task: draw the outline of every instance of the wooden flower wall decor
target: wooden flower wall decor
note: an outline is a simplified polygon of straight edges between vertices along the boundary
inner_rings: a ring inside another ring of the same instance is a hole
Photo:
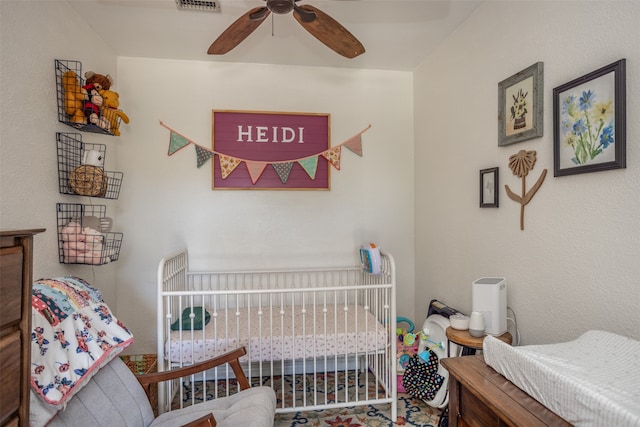
[[[510,189],[508,185],[505,185],[506,192],[509,198],[521,204],[520,219],[520,229],[524,231],[524,208],[531,200],[542,184],[547,174],[547,169],[544,169],[534,186],[528,191],[526,191],[526,177],[530,171],[534,168],[536,161],[536,151],[530,151],[520,150],[519,152],[509,157],[509,167],[515,175],[522,179],[522,185],[521,196],[517,195]]]

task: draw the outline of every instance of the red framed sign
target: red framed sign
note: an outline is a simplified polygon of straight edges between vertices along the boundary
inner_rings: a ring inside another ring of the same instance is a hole
[[[330,189],[330,164],[324,156],[330,148],[330,115],[317,113],[295,113],[212,110],[212,149],[216,155],[212,165],[212,189],[283,189],[287,190]]]

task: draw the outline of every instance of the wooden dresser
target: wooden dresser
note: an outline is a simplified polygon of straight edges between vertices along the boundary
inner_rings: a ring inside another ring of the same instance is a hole
[[[33,235],[45,231],[45,229],[0,231],[0,426],[29,426],[30,355],[31,297],[33,248]]]
[[[459,426],[486,427],[524,426],[531,427],[555,426],[564,427],[570,427],[570,424],[520,389],[484,362],[482,355],[441,359],[441,364],[449,371],[449,427]]]

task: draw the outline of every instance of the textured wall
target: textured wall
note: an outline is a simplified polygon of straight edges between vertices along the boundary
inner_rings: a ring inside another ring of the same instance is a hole
[[[413,151],[412,73],[233,64],[117,58],[64,1],[0,1],[2,41],[0,193],[1,197],[0,228],[47,227],[47,233],[36,238],[35,277],[75,274],[101,287],[110,306],[136,334],[135,351],[155,351],[155,274],[159,257],[182,246],[190,247],[194,267],[227,268],[316,266],[328,264],[351,265],[357,261],[357,247],[370,239],[398,257],[399,298],[405,302],[414,296],[413,231]],[[363,135],[363,158],[344,149],[340,171],[331,171],[331,191],[211,191],[210,163],[197,170],[193,147],[168,158],[169,132],[157,123],[161,119],[203,145],[211,144],[211,109],[331,113],[331,142],[337,145],[371,124],[372,128]],[[119,138],[82,133],[83,141],[107,144],[107,169],[124,173],[119,200],[111,201],[58,194],[55,131],[74,132],[72,128],[57,122],[54,77],[54,59],[81,60],[85,69],[114,75],[122,108],[131,118]],[[115,219],[114,230],[125,234],[119,261],[107,266],[92,267],[58,264],[55,207],[56,202],[107,204],[107,214]],[[413,304],[404,304],[399,313],[413,317]]]
[[[56,203],[92,203],[90,198],[59,194],[56,149],[56,132],[77,132],[73,128],[58,122],[54,64],[55,59],[82,61],[84,71],[92,70],[116,76],[116,56],[63,1],[25,1],[3,0],[0,4],[0,37],[2,44],[0,53],[0,229],[47,228],[46,232],[35,237],[34,278],[49,277],[71,274],[85,278],[101,288],[106,300],[115,305],[115,264],[93,268],[88,266],[59,264],[56,228]],[[82,134],[83,142],[107,144],[107,170],[118,170],[115,163],[118,143],[115,137],[92,134]],[[115,203],[99,199],[93,199],[93,204],[107,204],[107,215],[116,218]],[[117,79],[113,90],[118,90]]]
[[[464,311],[471,310],[471,281],[484,276],[505,276],[508,280],[508,304],[515,310],[523,344],[570,340],[586,330],[601,328],[640,339],[640,238],[640,223],[638,123],[640,86],[640,2],[519,2],[487,1],[464,25],[415,72],[416,162],[416,273],[417,315],[426,313],[426,301],[435,296]],[[627,169],[553,178],[552,89],[626,56],[627,62]],[[504,147],[497,147],[497,83],[536,62],[544,61],[544,137]],[[529,189],[545,167],[549,171],[544,183],[525,211],[525,230],[519,230],[519,205],[506,197],[504,183],[519,192],[521,183],[508,169],[508,157],[521,149],[537,151],[537,163],[527,180]],[[500,166],[500,208],[479,209],[479,169]]]
[[[120,147],[118,161],[126,175],[121,195],[119,216],[125,235],[125,246],[118,270],[118,308],[138,331],[137,346],[154,345],[156,336],[148,329],[155,320],[155,269],[161,256],[184,246],[189,247],[192,267],[221,269],[295,267],[326,265],[349,265],[357,262],[357,248],[365,241],[372,240],[398,257],[398,295],[400,302],[413,299],[413,155],[412,73],[259,65],[155,60],[139,58],[120,58],[118,75],[127,98],[127,111],[133,122],[122,132],[127,142]],[[331,114],[331,144],[338,145],[371,124],[372,128],[362,135],[363,158],[343,149],[340,170],[331,170],[331,191],[211,190],[211,161],[197,169],[195,149],[192,145],[168,157],[170,132],[159,125],[159,119],[197,144],[211,148],[211,109],[323,113]],[[413,316],[413,304],[403,304],[399,309],[403,315]]]

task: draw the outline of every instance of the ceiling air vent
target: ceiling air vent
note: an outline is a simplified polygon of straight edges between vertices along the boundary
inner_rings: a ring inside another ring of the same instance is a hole
[[[176,0],[177,5],[179,9],[199,10],[210,11],[220,11],[220,6],[218,1],[208,0]]]

